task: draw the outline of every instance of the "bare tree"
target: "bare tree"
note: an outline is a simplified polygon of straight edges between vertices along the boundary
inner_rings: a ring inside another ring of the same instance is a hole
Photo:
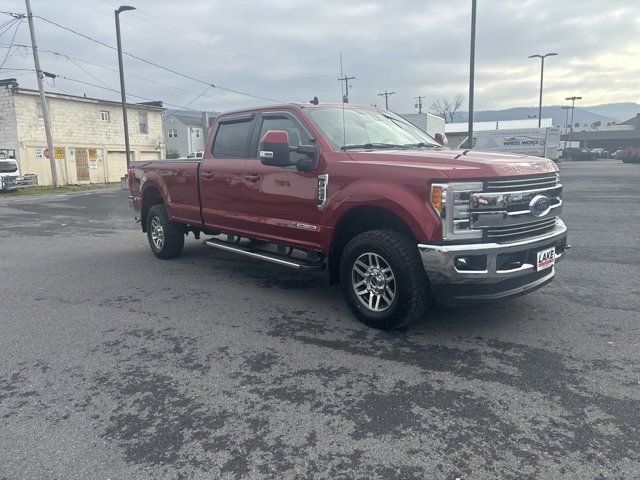
[[[431,106],[431,111],[435,114],[443,117],[446,123],[452,123],[456,114],[464,103],[465,99],[464,95],[457,95],[451,99],[445,98],[436,100]]]

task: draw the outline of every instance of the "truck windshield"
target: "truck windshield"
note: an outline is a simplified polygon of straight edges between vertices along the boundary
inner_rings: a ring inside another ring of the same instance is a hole
[[[10,161],[1,161],[0,159],[0,173],[13,173],[17,171],[18,170],[17,163]]]
[[[338,107],[326,108],[309,108],[308,113],[335,149],[380,148],[406,148],[439,147],[438,143],[426,133],[402,118],[390,112],[375,110],[347,108],[343,109]]]

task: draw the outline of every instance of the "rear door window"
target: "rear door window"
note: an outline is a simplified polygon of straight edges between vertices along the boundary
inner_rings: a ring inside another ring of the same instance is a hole
[[[214,157],[223,158],[248,158],[248,153],[253,122],[250,118],[231,121],[222,121],[218,127],[214,141],[212,152]]]

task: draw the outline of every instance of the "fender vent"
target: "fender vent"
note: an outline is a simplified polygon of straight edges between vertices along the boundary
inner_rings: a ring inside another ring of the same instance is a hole
[[[327,200],[327,189],[329,178],[329,174],[322,174],[318,176],[317,195],[317,203],[318,209],[322,210],[326,206]]]

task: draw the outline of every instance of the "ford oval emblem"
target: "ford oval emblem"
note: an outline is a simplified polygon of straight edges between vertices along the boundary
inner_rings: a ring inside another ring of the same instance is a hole
[[[542,195],[537,195],[529,202],[529,209],[531,214],[536,217],[540,217],[546,215],[550,211],[551,205],[551,200],[548,196]]]

